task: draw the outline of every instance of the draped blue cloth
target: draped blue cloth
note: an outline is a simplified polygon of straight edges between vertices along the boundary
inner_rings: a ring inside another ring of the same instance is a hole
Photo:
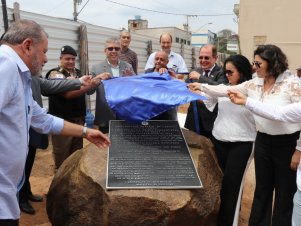
[[[165,73],[161,75],[156,72],[136,76],[122,77],[102,81],[104,86],[106,99],[110,107],[116,114],[118,118],[128,121],[135,122],[141,122],[152,118],[179,105],[196,100],[202,100],[207,99],[203,96],[191,93],[185,85],[187,84],[176,79],[171,78],[169,74]]]

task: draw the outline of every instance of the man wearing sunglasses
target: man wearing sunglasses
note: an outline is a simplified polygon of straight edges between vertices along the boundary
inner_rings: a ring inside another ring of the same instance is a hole
[[[199,56],[199,60],[200,66],[190,73],[186,82],[193,82],[206,83],[212,85],[225,84],[229,83],[221,67],[216,64],[218,57],[217,52],[217,48],[213,45],[205,45],[200,48]],[[212,131],[214,122],[217,115],[217,105],[212,112],[207,109],[203,102],[197,101],[190,104],[187,115],[185,123],[185,128],[189,129],[209,138],[213,137],[212,136]]]
[[[98,64],[92,66],[91,72],[94,74],[109,73],[111,78],[115,78],[136,75],[130,63],[120,60],[120,40],[117,38],[109,38],[106,42],[104,51],[106,55],[106,59],[102,62]],[[96,102],[95,119],[94,124],[97,125],[102,132],[107,133],[109,128],[109,120],[117,119],[115,113],[111,111],[109,107],[105,98],[104,88],[102,82],[96,89]],[[95,92],[95,91],[89,92],[90,95]]]
[[[167,67],[172,69],[178,74],[177,78],[181,78],[184,76],[180,73],[186,73],[188,72],[187,67],[184,60],[182,56],[172,51],[171,52],[172,42],[172,38],[171,34],[167,33],[163,33],[160,37],[160,43],[162,51],[166,52],[168,56],[168,60],[169,60]],[[149,56],[149,57],[145,67],[145,70],[155,67],[155,59],[156,51]]]

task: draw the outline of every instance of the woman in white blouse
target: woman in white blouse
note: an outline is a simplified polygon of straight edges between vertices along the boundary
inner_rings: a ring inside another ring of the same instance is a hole
[[[256,182],[256,186],[252,208],[248,226],[282,226],[291,225],[291,221],[293,206],[293,197],[296,190],[296,185],[295,180],[296,176],[296,172],[290,169],[290,165],[292,158],[299,153],[295,151],[296,144],[299,137],[300,124],[279,122],[266,119],[260,116],[254,115],[257,132],[254,151]],[[253,67],[256,69],[257,77],[253,79],[232,87],[251,98],[263,102],[282,106],[301,101],[301,86],[287,70],[288,66],[287,59],[285,55],[280,48],[274,45],[260,45],[254,52],[254,58]],[[223,85],[213,86],[202,84],[189,84],[191,90],[200,90],[210,95],[223,96],[227,96],[228,87]],[[273,208],[273,193],[275,190],[274,203]]]
[[[220,195],[221,203],[218,218],[218,226],[228,226],[237,225],[240,207],[242,180],[248,164],[248,160],[251,159],[251,155],[256,134],[254,117],[251,112],[246,109],[231,103],[228,97],[218,97],[214,95],[209,95],[203,94],[208,100],[203,102],[209,110],[213,111],[218,102],[218,112],[217,117],[214,123],[212,134],[212,141],[214,145],[220,168],[221,168],[224,174]],[[252,68],[250,63],[247,58],[241,55],[235,55],[227,58],[224,63],[225,70],[225,74],[229,82],[229,86],[236,85],[251,79],[252,77]]]
[[[266,104],[256,100],[248,98],[239,92],[234,90],[230,90],[228,94],[232,102],[236,104],[243,105],[253,113],[254,113],[265,118],[284,122],[301,123],[301,102],[288,105],[284,107],[273,105]],[[301,152],[301,143],[298,142],[296,149],[300,152],[297,153],[300,155],[295,155],[295,158],[291,162],[290,166],[292,170],[297,170],[297,191],[294,197],[294,204],[292,220],[292,226],[301,226],[301,166],[300,162]]]

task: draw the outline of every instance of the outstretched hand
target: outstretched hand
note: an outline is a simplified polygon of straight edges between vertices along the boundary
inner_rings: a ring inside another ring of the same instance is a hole
[[[101,81],[102,80],[106,80],[110,78],[111,78],[112,75],[110,73],[106,72],[99,74],[92,78],[91,81],[91,86],[95,88],[95,87],[99,86],[99,85]]]
[[[82,85],[85,86],[91,85],[90,84],[91,80],[91,76],[89,75],[84,75],[80,77],[79,80],[80,80]]]
[[[246,103],[247,97],[245,95],[238,91],[234,90],[228,90],[228,95],[232,103],[234,103],[240,105],[245,105]]]
[[[90,142],[95,144],[97,147],[101,148],[105,148],[109,146],[110,145],[110,141],[107,136],[98,130],[94,129],[88,128],[86,133],[86,137],[85,138],[90,141]]]
[[[196,82],[192,83],[188,83],[187,86],[188,87],[190,91],[201,91],[201,84]]]

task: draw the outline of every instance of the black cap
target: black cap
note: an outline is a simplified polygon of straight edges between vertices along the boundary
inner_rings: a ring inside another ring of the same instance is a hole
[[[70,46],[66,45],[67,46],[63,46],[61,49],[61,55],[64,54],[70,54],[74,56],[77,56],[77,54],[75,50]]]

